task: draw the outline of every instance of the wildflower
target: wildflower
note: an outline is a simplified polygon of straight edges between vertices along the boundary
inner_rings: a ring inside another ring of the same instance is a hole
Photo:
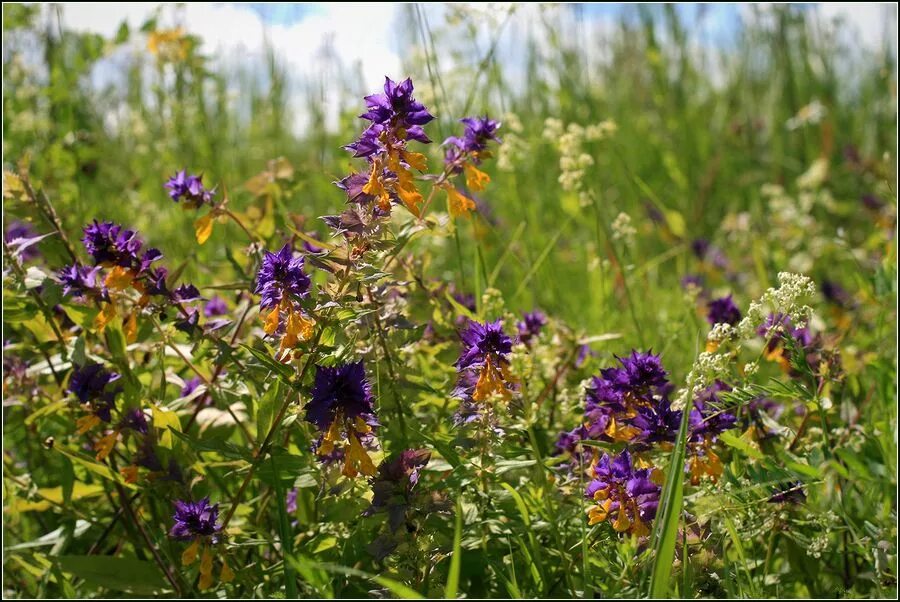
[[[219,504],[211,505],[208,496],[196,502],[175,500],[174,524],[168,534],[176,540],[194,540],[200,538],[212,538],[216,540],[221,527],[218,523]]]
[[[553,456],[564,456],[566,461],[558,465],[560,469],[569,473],[575,473],[578,471],[584,471],[587,467],[591,465],[594,455],[592,448],[581,445],[582,441],[589,438],[586,428],[581,425],[569,431],[564,431],[559,434],[555,443],[554,448]]]
[[[85,226],[82,241],[87,251],[92,257],[96,265],[102,265],[128,267],[140,262],[138,256],[142,243],[133,230],[124,229],[119,225],[112,222],[94,222]]]
[[[629,356],[617,359],[621,366],[603,369],[600,376],[595,376],[586,390],[585,418],[590,437],[610,441],[631,441],[641,436],[650,425],[647,420],[656,421],[655,417],[647,413],[639,426],[632,423],[639,413],[639,408],[645,407],[655,412],[658,400],[666,396],[670,386],[659,356],[650,352],[642,353],[633,350]]]
[[[185,208],[197,208],[204,204],[211,203],[214,190],[207,190],[202,183],[202,173],[200,176],[187,174],[186,170],[181,170],[171,177],[163,186],[169,191],[170,198],[175,202],[183,201]]]
[[[800,481],[781,483],[774,487],[773,495],[767,500],[769,503],[796,504],[801,504],[806,502],[807,497],[803,488],[804,484]]]
[[[134,431],[141,434],[147,434],[148,430],[148,425],[146,416],[141,408],[134,408],[126,413],[119,422],[118,429],[123,430],[125,429]]]
[[[310,283],[310,277],[303,271],[304,261],[303,256],[295,256],[289,244],[285,244],[277,253],[266,252],[258,274],[256,292],[262,296],[260,306],[263,310],[277,307],[284,299],[297,298],[305,298],[308,294]]]
[[[722,381],[716,380],[713,384],[700,391],[695,397],[694,406],[688,417],[690,426],[689,445],[689,456],[687,469],[691,476],[691,483],[697,485],[705,475],[716,481],[723,472],[723,466],[713,447],[722,432],[734,428],[736,421],[735,415],[720,408],[721,404],[719,393],[731,391],[731,387]]]
[[[104,422],[111,422],[111,411],[115,406],[115,397],[119,391],[118,387],[109,386],[120,378],[119,374],[105,369],[102,365],[94,363],[80,367],[76,367],[71,374],[67,390],[78,398],[81,403],[90,405],[93,416]]]
[[[204,316],[208,318],[225,315],[228,313],[228,308],[223,298],[217,295],[215,295],[208,300],[203,309]]]
[[[620,212],[611,224],[612,236],[613,240],[622,240],[627,244],[631,244],[633,241],[637,231],[632,224],[631,216],[624,212]]]
[[[492,141],[500,143],[496,133],[500,126],[498,121],[485,117],[468,117],[460,120],[465,126],[462,137],[452,136],[446,139],[443,144],[447,149],[445,156],[445,170],[448,175],[464,174],[466,186],[469,190],[477,192],[484,190],[491,178],[477,167],[491,155],[487,148],[488,142]],[[446,191],[449,211],[451,217],[468,216],[469,212],[476,209],[476,203],[469,195],[462,192],[447,179],[439,185]]]
[[[390,531],[395,531],[403,524],[408,510],[412,502],[412,493],[419,480],[419,471],[430,461],[430,452],[426,450],[418,450],[408,449],[384,461],[379,465],[377,473],[370,480],[373,494],[370,506],[364,511],[363,516],[370,516],[380,512],[387,512]]]
[[[662,488],[651,480],[652,468],[634,468],[630,453],[626,450],[614,458],[605,453],[594,468],[595,477],[587,486],[586,497],[598,503],[588,511],[590,526],[608,520],[616,531],[642,537],[649,535],[649,524],[655,517]]]
[[[296,301],[309,296],[310,278],[303,270],[304,260],[303,256],[295,256],[289,244],[287,244],[277,253],[266,252],[263,262],[258,274],[256,292],[262,296],[260,305],[261,309],[271,309],[265,317],[265,332],[271,336],[281,329],[282,334],[279,354],[294,347],[300,342],[309,339],[312,335],[313,321],[305,316]]]
[[[708,310],[707,317],[707,321],[711,324],[723,324],[736,325],[741,319],[741,312],[732,299],[732,295],[711,300],[707,305]]]
[[[76,263],[69,266],[64,267],[57,272],[57,277],[62,287],[64,295],[74,297],[82,297],[87,293],[93,291],[98,287],[97,277],[100,267],[89,267]]]
[[[29,223],[17,220],[13,220],[8,225],[4,234],[4,240],[11,249],[17,249],[16,254],[22,261],[26,261],[40,257],[40,252],[32,245],[43,238],[35,230]]]
[[[366,376],[363,362],[359,361],[335,367],[316,366],[316,373],[310,401],[306,407],[306,420],[316,426],[322,434],[317,450],[318,455],[325,456],[334,452],[336,442],[346,437],[345,459],[342,473],[351,479],[361,472],[369,477],[375,473],[375,467],[362,444],[371,438],[373,429],[378,424],[375,418],[371,388]]]
[[[409,140],[430,143],[422,127],[434,118],[422,104],[412,97],[413,85],[410,79],[397,83],[386,77],[383,92],[365,97],[367,111],[359,117],[372,122],[357,140],[343,147],[357,157],[366,158],[370,164],[365,184],[355,192],[361,179],[345,180],[340,185],[350,193],[352,187],[354,200],[363,194],[376,200],[378,208],[385,214],[390,213],[391,203],[400,202],[414,215],[419,216],[420,206],[424,200],[416,188],[411,169],[422,171],[427,167],[425,155],[408,151],[406,145]]]
[[[193,541],[182,553],[182,566],[192,565],[200,556],[199,585],[200,589],[206,589],[214,583],[213,572],[213,553],[211,548],[219,543],[221,526],[218,522],[219,504],[210,505],[208,496],[197,502],[175,500],[174,524],[169,532],[171,538],[181,541]],[[228,582],[234,579],[234,574],[223,557],[219,581]]]
[[[470,397],[473,402],[483,402],[496,393],[507,400],[511,397],[510,378],[508,373],[509,357],[512,350],[512,339],[502,331],[502,322],[498,320],[494,322],[480,323],[472,320],[461,334],[463,349],[455,365],[459,373],[459,377],[455,393],[464,400]]]
[[[192,394],[199,386],[203,384],[203,380],[198,376],[195,376],[185,381],[180,391],[180,397],[186,397]]]
[[[527,312],[523,314],[523,319],[516,324],[520,341],[526,345],[530,345],[532,341],[539,335],[541,330],[547,323],[546,317],[539,309],[531,312]]]

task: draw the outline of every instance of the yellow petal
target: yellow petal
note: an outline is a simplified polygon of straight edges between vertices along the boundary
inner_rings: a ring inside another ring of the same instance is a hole
[[[94,444],[94,448],[97,452],[96,457],[97,461],[102,461],[106,459],[113,449],[118,439],[118,433],[115,431],[101,438]]]
[[[264,330],[267,334],[271,335],[277,330],[279,323],[279,308],[275,307],[266,317],[264,323]]]
[[[116,310],[115,305],[111,303],[107,303],[103,307],[94,320],[93,326],[98,332],[102,332],[107,324],[116,316]]]
[[[109,271],[104,283],[109,290],[116,291],[123,291],[130,287],[133,281],[133,274],[130,270],[121,266],[116,266]]]
[[[491,179],[488,174],[480,170],[473,165],[467,163],[464,168],[466,184],[472,191],[483,191]]]
[[[625,511],[624,505],[620,505],[620,507],[616,518],[612,524],[614,529],[620,532],[626,531],[631,527],[631,522],[628,518]]]
[[[405,162],[412,167],[420,171],[424,171],[427,170],[427,159],[424,154],[416,152],[404,152],[403,155]]]
[[[213,224],[213,213],[210,212],[195,221],[194,225],[197,242],[201,245],[205,243],[212,234]]]
[[[322,441],[317,450],[318,455],[327,455],[333,452],[334,448],[334,444],[340,435],[340,421],[337,416],[324,435]]]
[[[130,315],[126,322],[124,326],[124,334],[125,334],[127,343],[131,343],[135,342],[137,334],[137,312],[133,311]]]
[[[79,418],[76,422],[77,429],[75,434],[81,435],[92,429],[101,423],[101,419],[92,414]]]
[[[460,193],[453,187],[451,186],[446,189],[447,195],[448,211],[452,218],[461,217],[469,217],[469,212],[475,210],[476,206],[473,200]]]
[[[182,566],[188,566],[192,564],[196,561],[200,545],[200,540],[195,540],[189,547],[184,550],[181,557]]]
[[[511,396],[511,392],[507,389],[501,373],[493,364],[490,355],[486,360],[478,379],[472,397],[476,401],[482,401],[494,394],[499,394],[504,400],[508,400]]]
[[[213,571],[213,558],[208,547],[204,547],[201,557],[200,570],[200,579],[198,584],[200,589],[207,589],[212,585],[214,581],[212,573]]]
[[[132,484],[137,482],[138,472],[138,466],[132,465],[123,467],[118,471],[122,474],[124,478],[126,483],[130,483]]]
[[[357,475],[357,470],[367,476],[371,476],[375,474],[376,468],[368,454],[359,441],[355,434],[348,433],[349,447],[346,453],[346,459],[342,473],[351,479]]]
[[[235,575],[226,562],[223,561],[223,565],[220,574],[219,578],[221,582],[226,583],[233,581]]]

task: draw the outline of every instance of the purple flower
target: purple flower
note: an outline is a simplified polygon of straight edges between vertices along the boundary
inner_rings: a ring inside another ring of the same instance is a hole
[[[719,397],[720,393],[731,391],[732,387],[725,383],[718,380],[697,394],[694,400],[694,409],[690,411],[689,419],[691,439],[695,441],[705,438],[714,438],[723,432],[734,428],[736,421],[735,416],[731,413],[721,409],[722,402]]]
[[[80,367],[76,367],[71,374],[67,391],[75,395],[81,403],[90,403],[94,414],[102,420],[108,423],[111,419],[111,410],[115,404],[115,397],[119,391],[118,387],[109,386],[120,378],[119,374],[105,369],[101,364],[93,363]]]
[[[799,343],[802,347],[807,347],[811,346],[813,340],[812,333],[806,328],[795,328],[792,324],[790,316],[780,313],[769,314],[763,324],[757,329],[757,333],[764,338],[770,339],[769,346],[771,348],[777,347],[781,342],[784,335],[788,335]]]
[[[262,296],[260,305],[262,309],[274,308],[281,302],[285,294],[290,298],[305,298],[308,294],[310,283],[310,277],[303,271],[304,259],[301,255],[295,257],[289,244],[285,244],[277,253],[266,252],[257,277],[257,286],[255,292]]]
[[[731,325],[735,325],[740,321],[742,316],[740,311],[732,299],[732,295],[711,300],[707,305],[708,310],[707,317],[707,321],[713,325],[722,323]]]
[[[505,362],[512,349],[512,339],[503,332],[501,319],[494,322],[481,323],[474,321],[470,321],[467,327],[460,335],[463,343],[463,349],[455,365],[460,371],[475,365],[482,365],[490,356],[498,364]]]
[[[129,429],[142,434],[147,434],[148,430],[148,425],[146,416],[141,408],[135,408],[125,413],[119,422],[119,429]]]
[[[189,540],[201,537],[213,537],[214,542],[221,527],[217,522],[219,510],[218,504],[210,505],[208,496],[197,502],[183,501],[175,501],[174,524],[168,535],[178,540]]]
[[[179,302],[187,303],[203,299],[202,298],[198,289],[193,284],[184,284],[173,290],[174,299]]]
[[[180,391],[180,397],[186,397],[190,395],[204,382],[199,376],[195,376],[185,381],[183,386]]]
[[[777,503],[800,504],[805,503],[807,498],[801,481],[795,481],[777,485],[774,489],[774,493],[768,500],[769,503]]]
[[[684,276],[681,280],[681,287],[686,290],[691,287],[695,287],[702,290],[704,283],[703,276],[694,274],[689,274]]]
[[[662,397],[648,405],[641,405],[636,408],[637,415],[630,421],[631,425],[640,431],[635,438],[638,445],[641,449],[649,449],[654,444],[665,442],[674,442],[682,420],[682,411],[671,409],[671,403],[667,397]]]
[[[883,207],[885,203],[881,198],[874,194],[869,193],[862,196],[861,199],[862,202],[865,207],[873,211],[879,211]]]
[[[431,142],[424,132],[422,126],[434,119],[422,103],[415,100],[412,95],[413,85],[409,78],[397,84],[386,76],[383,92],[365,97],[367,111],[360,118],[373,122],[356,141],[345,146],[346,150],[352,151],[355,157],[369,157],[384,152],[388,146],[394,146],[411,139],[427,144]]]
[[[468,117],[459,120],[466,126],[462,137],[451,136],[444,141],[444,146],[449,146],[445,160],[447,164],[457,162],[465,154],[469,154],[475,164],[480,163],[478,154],[486,150],[488,141],[501,142],[496,133],[500,126],[499,122],[486,117]]]
[[[206,318],[225,315],[229,312],[225,301],[222,297],[215,295],[205,304],[203,312]]]
[[[285,500],[286,510],[287,514],[295,514],[298,509],[297,499],[298,495],[298,490],[296,487],[287,492]]]
[[[822,293],[827,301],[839,307],[846,309],[851,308],[855,306],[855,302],[852,295],[838,283],[830,280],[825,280],[822,284]]]
[[[112,222],[94,222],[85,226],[82,241],[87,251],[92,257],[96,265],[115,265],[123,267],[133,267],[140,264],[138,254],[142,246],[142,242],[133,230],[124,229],[119,225]]]
[[[430,451],[407,449],[399,454],[386,459],[379,465],[377,474],[370,479],[373,495],[370,505],[362,514],[367,517],[380,512],[387,512],[390,530],[395,532],[405,521],[406,513],[412,502],[411,498],[413,491],[419,480],[419,471],[426,466],[431,456]]]
[[[596,478],[588,484],[585,496],[598,503],[589,510],[589,524],[593,525],[608,520],[616,531],[629,533],[641,537],[649,535],[649,524],[655,517],[662,488],[651,480],[652,470],[648,468],[640,469],[633,468],[630,453],[626,450],[614,458],[605,453],[594,469]]]
[[[64,296],[81,297],[87,292],[93,290],[98,287],[97,274],[100,269],[99,267],[88,267],[76,263],[62,268],[56,275],[61,284]]]
[[[327,431],[339,416],[344,420],[353,420],[358,417],[371,426],[376,424],[370,383],[366,376],[363,362],[359,361],[335,367],[316,366],[316,372],[310,400],[306,407],[306,420],[315,425],[323,432]]]
[[[4,238],[6,243],[12,248],[18,247],[17,255],[24,261],[34,259],[40,256],[40,252],[33,245],[35,241],[31,240],[41,238],[35,229],[29,223],[17,220],[13,220],[8,224]]]
[[[188,175],[185,170],[180,170],[165,183],[164,187],[169,191],[169,195],[174,202],[185,201],[189,206],[198,207],[203,204],[211,202],[214,191],[206,190],[202,183],[202,175]]]
[[[523,314],[523,319],[517,323],[517,328],[520,341],[526,345],[530,345],[532,340],[538,336],[541,330],[547,323],[546,317],[539,309],[532,312],[527,312]]]

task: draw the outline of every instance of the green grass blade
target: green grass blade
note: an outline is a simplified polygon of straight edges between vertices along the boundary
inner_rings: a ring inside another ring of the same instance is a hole
[[[461,498],[457,498],[455,528],[451,561],[444,593],[445,599],[455,599],[457,595],[461,565],[461,546],[462,530],[463,512]]]

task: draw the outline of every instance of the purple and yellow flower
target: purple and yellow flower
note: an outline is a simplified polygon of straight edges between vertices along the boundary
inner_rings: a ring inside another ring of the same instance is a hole
[[[697,485],[705,476],[715,481],[722,475],[724,468],[720,459],[714,448],[720,434],[735,427],[737,418],[730,412],[722,408],[723,403],[719,396],[720,393],[731,391],[732,387],[718,380],[697,394],[694,400],[694,406],[689,415],[689,439],[688,444],[689,454],[687,470],[691,476],[691,483]]]
[[[314,322],[303,314],[298,301],[309,296],[310,278],[303,270],[304,264],[303,256],[294,254],[290,244],[286,244],[276,253],[266,252],[257,277],[256,293],[261,295],[260,308],[269,311],[264,318],[264,331],[271,336],[281,331],[280,355],[290,351],[299,343],[312,337]]]
[[[591,438],[608,441],[631,441],[641,437],[650,437],[660,419],[664,423],[670,418],[661,407],[670,387],[666,371],[662,365],[660,357],[649,352],[644,353],[633,350],[631,354],[623,358],[616,357],[621,367],[603,368],[600,376],[595,376],[586,390],[585,418],[587,431]],[[641,415],[639,423],[633,422]],[[643,414],[639,412],[640,408],[645,408]]]
[[[764,356],[767,360],[777,362],[785,372],[791,372],[791,354],[786,345],[786,337],[792,338],[801,349],[809,349],[813,342],[813,336],[808,328],[798,328],[793,326],[790,316],[780,313],[775,313],[767,316],[766,320],[757,330],[757,334],[767,340]]]
[[[317,455],[328,456],[334,452],[337,442],[346,439],[347,443],[342,473],[351,479],[361,472],[368,476],[375,474],[375,466],[362,444],[372,438],[373,428],[378,426],[374,411],[371,386],[366,376],[363,362],[359,361],[334,367],[316,366],[316,372],[310,400],[306,407],[306,420],[316,426],[322,434],[317,447]]]
[[[111,422],[111,411],[115,406],[115,398],[119,391],[118,387],[111,385],[120,378],[119,374],[108,370],[100,364],[92,363],[74,369],[70,377],[67,390],[76,396],[81,403],[89,405],[92,413],[90,421],[79,420],[79,435],[100,422]],[[90,423],[85,429],[82,421]]]
[[[212,548],[218,544],[220,539],[221,526],[218,521],[219,509],[218,504],[211,505],[208,496],[196,502],[175,500],[174,523],[168,535],[177,541],[192,541],[182,554],[182,566],[192,565],[200,556],[199,589],[206,589],[214,583],[213,572],[213,553]],[[223,582],[228,582],[234,579],[234,574],[223,557],[219,580]]]
[[[347,191],[349,200],[363,204],[373,200],[378,208],[386,215],[390,212],[392,203],[401,203],[412,213],[418,217],[424,200],[415,185],[412,169],[425,171],[427,162],[424,154],[407,151],[407,141],[414,140],[427,144],[431,142],[422,126],[435,119],[422,104],[413,98],[413,85],[410,78],[398,83],[386,77],[383,92],[365,97],[367,110],[359,117],[372,122],[357,140],[343,147],[356,157],[368,159],[370,166],[367,174],[352,174],[338,185]]]
[[[508,372],[510,354],[512,350],[512,339],[503,331],[501,319],[494,322],[481,323],[471,320],[460,336],[463,344],[463,348],[455,365],[459,373],[459,378],[455,394],[464,399],[469,397],[476,402],[482,402],[495,394],[507,401],[512,396],[511,378]]]
[[[413,490],[418,483],[420,470],[424,468],[430,460],[431,454],[428,450],[418,450],[408,449],[392,457],[383,460],[378,469],[377,474],[370,478],[373,495],[370,505],[364,512],[363,516],[370,516],[385,511],[388,515],[388,523],[391,531],[397,530],[404,522],[407,510],[410,506]]]
[[[98,292],[99,283],[97,277],[100,267],[89,267],[76,263],[65,267],[58,271],[57,278],[62,286],[64,295],[74,297],[84,297],[86,294]]]
[[[547,324],[547,320],[545,314],[539,310],[524,313],[521,321],[516,323],[519,339],[524,344],[530,346],[533,340],[537,338],[543,327]]]
[[[447,149],[445,156],[445,171],[450,177],[463,173],[468,191],[482,192],[490,181],[490,177],[478,168],[482,161],[491,156],[488,146],[489,142],[501,143],[496,133],[500,126],[498,121],[485,117],[468,117],[460,120],[465,126],[462,137],[452,136],[446,139],[443,144]],[[471,211],[476,209],[476,203],[470,194],[461,191],[458,186],[453,186],[449,177],[439,184],[447,193],[448,209],[452,217],[467,216]]]
[[[742,316],[739,309],[732,299],[732,295],[727,296],[711,300],[707,305],[708,312],[707,315],[707,321],[713,325],[722,323],[731,325],[735,325],[740,321]]]
[[[212,201],[214,190],[207,190],[202,183],[202,175],[188,175],[186,170],[181,170],[171,177],[163,186],[169,191],[170,198],[175,202],[184,202],[186,208],[197,208]]]
[[[585,496],[597,503],[588,512],[589,524],[594,525],[608,520],[616,531],[642,537],[649,535],[649,527],[656,514],[661,488],[654,480],[656,476],[653,468],[634,468],[630,453],[626,450],[614,458],[605,453],[594,468],[594,478],[587,487]]]

